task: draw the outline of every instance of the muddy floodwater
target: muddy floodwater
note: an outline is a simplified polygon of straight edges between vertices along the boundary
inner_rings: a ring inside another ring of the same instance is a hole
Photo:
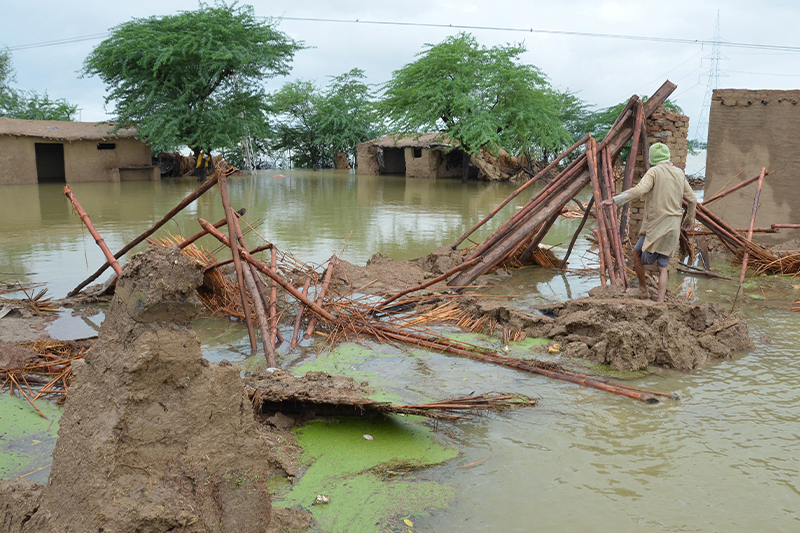
[[[409,403],[491,391],[518,392],[541,400],[536,408],[479,417],[469,421],[437,424],[436,431],[447,446],[456,446],[460,455],[422,473],[426,479],[454,487],[456,496],[443,508],[402,517],[413,521],[413,531],[605,531],[774,532],[800,531],[800,313],[790,311],[792,301],[800,299],[800,280],[769,280],[749,285],[739,302],[757,348],[687,373],[655,369],[651,375],[632,381],[635,386],[679,393],[683,399],[648,405],[599,391],[455,357],[368,343],[328,360],[314,343],[281,358],[285,366],[344,373],[367,380],[386,397]],[[314,172],[266,171],[230,179],[232,207],[248,209],[245,218],[259,234],[305,262],[320,263],[347,246],[342,258],[361,265],[375,252],[400,260],[426,255],[439,246],[450,244],[512,192],[514,185],[363,176],[337,171]],[[46,281],[50,296],[61,297],[103,263],[102,255],[57,185],[0,187],[0,281]],[[152,224],[198,185],[192,178],[159,182],[76,184],[72,188],[110,248],[115,251]],[[600,280],[579,274],[527,268],[499,280],[490,292],[516,295],[520,307],[584,296]],[[250,353],[244,328],[227,320],[204,318],[195,322],[207,358],[242,362]],[[198,216],[215,223],[223,215],[216,189],[185,210],[156,235],[196,233]],[[670,280],[670,288],[691,289],[697,299],[730,306],[736,286],[727,281],[677,276]],[[101,316],[60,319],[50,330],[55,337],[83,337],[97,329]],[[559,219],[546,240],[560,257],[580,219]],[[592,257],[583,238],[579,240],[570,266],[585,267]],[[524,193],[519,202],[512,202],[490,227],[495,227],[531,196]],[[734,270],[720,259],[713,268],[730,273]],[[218,245],[206,237],[199,244],[213,250]],[[499,348],[499,340],[483,338],[479,341]],[[47,465],[38,458],[27,470]],[[258,238],[252,233],[247,242],[257,246]],[[367,524],[351,530],[372,530]],[[474,235],[481,240],[489,229]]]

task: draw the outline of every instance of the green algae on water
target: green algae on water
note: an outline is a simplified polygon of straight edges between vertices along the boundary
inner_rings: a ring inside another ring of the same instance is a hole
[[[51,454],[54,447],[58,429],[58,421],[64,409],[49,401],[38,401],[36,405],[49,419],[42,418],[30,405],[26,400],[3,393],[0,397],[0,480],[16,478],[45,466],[51,462]],[[31,475],[28,479],[40,482],[46,481],[48,472],[43,470],[40,475]]]
[[[287,507],[301,506],[311,511],[321,530],[335,532],[377,531],[377,525],[394,517],[420,513],[425,509],[443,508],[457,493],[453,487],[417,478],[412,471],[441,463],[456,456],[458,452],[455,448],[444,446],[429,429],[404,417],[395,416],[387,419],[346,419],[334,422],[314,421],[296,430],[298,444],[303,448],[303,461],[310,465],[298,483],[276,505]],[[330,497],[330,503],[312,506],[318,493]]]

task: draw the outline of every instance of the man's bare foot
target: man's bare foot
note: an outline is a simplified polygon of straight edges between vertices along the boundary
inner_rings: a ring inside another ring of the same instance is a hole
[[[647,289],[641,289],[637,287],[631,287],[626,290],[626,295],[637,298],[641,298],[645,299],[649,298],[649,293]]]

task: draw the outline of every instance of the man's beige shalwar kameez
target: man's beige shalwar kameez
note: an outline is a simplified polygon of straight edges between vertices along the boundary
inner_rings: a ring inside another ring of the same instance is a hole
[[[693,224],[696,209],[697,199],[686,179],[682,170],[676,167],[669,161],[662,161],[648,170],[637,185],[613,198],[616,205],[621,205],[645,196],[645,206],[644,217],[639,234],[646,235],[642,251],[670,256],[675,252],[679,243],[682,214],[682,198],[687,201],[687,220]]]

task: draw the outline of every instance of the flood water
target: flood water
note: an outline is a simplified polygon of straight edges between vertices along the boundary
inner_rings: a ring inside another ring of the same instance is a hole
[[[663,531],[799,531],[800,519],[800,313],[790,312],[791,302],[800,298],[790,282],[777,280],[747,291],[740,303],[757,349],[688,373],[661,370],[633,383],[642,387],[681,393],[682,400],[649,405],[598,391],[454,357],[417,351],[412,355],[366,360],[357,369],[376,375],[374,383],[409,402],[492,391],[516,392],[540,398],[539,407],[437,426],[441,437],[461,449],[460,457],[423,473],[426,478],[454,485],[460,494],[447,510],[413,517],[414,531],[616,531],[620,532]],[[348,244],[343,259],[362,265],[375,251],[398,260],[426,255],[437,247],[450,244],[511,192],[515,185],[416,180],[399,177],[369,177],[340,172],[281,171],[285,178],[273,178],[273,170],[230,179],[232,205],[248,209],[245,218],[267,239],[306,262],[321,263]],[[51,296],[62,297],[103,262],[102,255],[56,185],[0,187],[0,281],[46,281]],[[102,236],[114,252],[149,226],[198,185],[191,180],[110,184],[75,184],[73,189]],[[516,304],[525,307],[538,303],[580,297],[600,281],[591,277],[529,267],[501,281],[497,294],[520,294]],[[244,329],[226,320],[204,319],[195,323],[208,358],[241,361],[249,350]],[[197,232],[197,217],[216,222],[224,215],[215,189],[183,212],[157,234],[178,233],[186,236]],[[729,305],[737,286],[725,281],[676,277],[670,280],[670,287],[692,288],[698,299]],[[546,239],[560,257],[580,219],[560,219]],[[527,192],[475,238],[482,239],[530,196]],[[587,245],[579,238],[572,266],[581,267]],[[100,320],[82,320],[83,327],[92,330]],[[199,243],[212,250],[218,246],[206,237]],[[247,241],[254,246],[259,242],[252,234]]]

